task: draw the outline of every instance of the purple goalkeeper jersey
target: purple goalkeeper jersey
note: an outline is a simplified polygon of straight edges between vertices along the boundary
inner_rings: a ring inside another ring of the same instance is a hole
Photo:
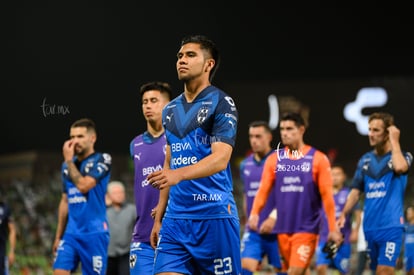
[[[314,181],[312,176],[313,168],[313,160],[317,149],[311,148],[307,154],[300,158],[296,159],[290,159],[283,156],[279,158],[276,169],[276,202],[278,214],[276,225],[276,233],[287,233],[306,232],[318,234],[320,222],[320,212],[322,205],[321,197],[317,185]]]
[[[260,184],[260,181],[265,162],[269,154],[276,153],[272,150],[271,153],[267,154],[264,158],[259,161],[254,159],[254,154],[250,155],[243,160],[240,165],[240,176],[243,182],[244,188],[244,192],[246,200],[246,213],[250,213],[252,208],[253,202]],[[268,198],[265,206],[259,215],[259,222],[258,227],[260,227],[263,221],[267,219],[272,210],[276,208],[275,201],[275,196],[274,192],[275,188],[273,186],[272,192]],[[249,230],[248,224],[246,224],[246,228]],[[272,232],[275,233],[275,227]]]
[[[130,144],[130,154],[134,164],[134,194],[137,217],[132,236],[132,242],[150,242],[150,235],[153,225],[153,220],[151,216],[151,210],[157,205],[159,197],[159,190],[152,187],[147,180],[147,176],[153,172],[161,170],[163,167],[166,149],[166,139],[164,134],[157,138],[153,138],[147,131],[132,140]]]

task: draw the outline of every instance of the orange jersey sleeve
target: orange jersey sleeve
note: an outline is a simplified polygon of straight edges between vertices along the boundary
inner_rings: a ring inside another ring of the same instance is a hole
[[[272,189],[274,182],[275,184],[275,179],[276,175],[275,175],[277,160],[277,153],[272,153],[274,154],[269,155],[266,160],[264,166],[261,178],[260,185],[254,200],[250,215],[258,215],[263,208]]]
[[[331,166],[329,161],[326,155],[320,151],[315,151],[314,164],[313,170],[314,172],[314,179],[318,186],[324,208],[328,222],[329,232],[334,231],[336,228],[335,203],[333,193],[333,185],[331,173]]]

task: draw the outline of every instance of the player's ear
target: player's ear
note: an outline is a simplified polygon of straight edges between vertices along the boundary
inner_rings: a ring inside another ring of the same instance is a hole
[[[307,128],[303,125],[299,126],[299,130],[303,135],[305,133],[306,129]]]
[[[213,67],[214,67],[215,63],[214,59],[208,59],[207,61],[206,72],[210,71]]]
[[[387,126],[384,131],[384,138],[386,142],[389,138],[389,131]]]
[[[91,134],[91,139],[93,143],[95,143],[97,139],[97,135],[95,134]]]

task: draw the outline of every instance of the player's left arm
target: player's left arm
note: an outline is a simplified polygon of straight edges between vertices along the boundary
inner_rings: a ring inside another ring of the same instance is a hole
[[[277,210],[275,207],[268,216],[262,223],[259,229],[259,232],[262,234],[270,234],[275,226],[277,218]]]
[[[333,185],[331,173],[331,167],[328,158],[324,154],[320,152],[316,152],[315,157],[315,164],[317,172],[316,179],[320,192],[323,205],[327,219],[328,223],[329,231],[328,239],[333,240],[338,244],[343,240],[341,240],[342,236],[336,224],[335,213],[335,203],[333,193]]]
[[[314,163],[314,171],[316,171],[315,177],[316,182],[318,186],[322,201],[324,209],[328,222],[329,227],[329,231],[333,231],[336,229],[335,220],[335,205],[333,193],[333,183],[330,168],[331,170],[329,161],[326,156],[322,153],[317,151],[315,154]]]
[[[394,125],[389,126],[387,129],[391,146],[391,155],[393,167],[393,170],[398,174],[406,173],[408,170],[410,166],[412,161],[412,157],[410,154],[406,155],[404,155],[401,149],[400,142],[399,143],[400,137],[400,130]]]

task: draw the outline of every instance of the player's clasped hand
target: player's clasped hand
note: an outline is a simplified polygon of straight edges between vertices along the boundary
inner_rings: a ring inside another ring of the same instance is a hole
[[[255,231],[258,231],[258,227],[259,217],[258,215],[250,215],[248,222],[250,228]]]
[[[331,259],[335,257],[339,247],[338,246],[335,242],[331,240],[331,241],[326,242],[322,250],[325,253],[327,253],[326,259]]]

